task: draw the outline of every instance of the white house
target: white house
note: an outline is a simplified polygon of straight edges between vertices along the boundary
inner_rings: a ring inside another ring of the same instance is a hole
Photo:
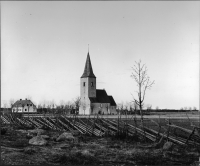
[[[37,109],[35,105],[30,101],[32,100],[26,100],[28,99],[23,100],[21,99],[17,101],[12,105],[12,112],[21,113],[36,113],[37,111]]]
[[[91,64],[89,52],[88,51],[85,67],[84,72],[80,79],[80,89],[81,103],[79,109],[79,114],[87,114],[85,115],[94,114],[117,114],[116,109],[116,104],[114,99],[112,96],[108,96],[105,90],[106,89],[99,90],[101,89],[96,89],[96,78],[93,72],[92,66]]]

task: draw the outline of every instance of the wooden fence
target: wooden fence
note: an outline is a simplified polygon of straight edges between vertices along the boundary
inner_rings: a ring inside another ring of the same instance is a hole
[[[10,125],[17,128],[27,129],[38,128],[43,128],[49,130],[68,131],[73,132],[71,131],[77,130],[81,134],[86,134],[92,136],[96,136],[101,137],[105,136],[134,137],[136,136],[141,139],[144,139],[151,142],[155,142],[162,137],[165,139],[177,144],[184,146],[189,145],[200,146],[200,128],[192,124],[192,130],[173,124],[170,120],[166,119],[162,122],[153,120],[145,119],[142,121],[138,118],[134,117],[121,119],[119,115],[117,118],[107,118],[104,116],[98,115],[90,117],[91,116],[83,117],[74,115],[72,116],[63,115],[57,116],[27,116],[25,117],[21,116],[17,116],[14,114],[4,114],[6,115],[1,115],[0,122],[2,126],[6,125]]]

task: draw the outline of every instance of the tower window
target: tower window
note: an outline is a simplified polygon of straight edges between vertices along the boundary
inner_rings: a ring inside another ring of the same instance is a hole
[[[85,86],[85,82],[83,82],[83,86]]]
[[[92,81],[91,83],[91,87],[93,87],[94,86]]]

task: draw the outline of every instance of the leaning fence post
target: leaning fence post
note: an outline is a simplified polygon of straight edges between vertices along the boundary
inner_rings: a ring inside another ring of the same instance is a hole
[[[167,141],[169,141],[168,136],[169,138],[170,126],[170,118],[168,121],[168,126],[167,137]]]
[[[90,114],[89,117],[86,117],[87,119],[86,131],[86,135],[88,131],[88,127],[89,119],[87,118],[90,118]]]
[[[118,114],[118,119],[117,132],[117,136],[119,136],[119,112]]]
[[[193,131],[191,133],[188,137],[185,143],[186,144],[187,144],[189,140],[194,133],[195,131],[195,127],[193,127]]]

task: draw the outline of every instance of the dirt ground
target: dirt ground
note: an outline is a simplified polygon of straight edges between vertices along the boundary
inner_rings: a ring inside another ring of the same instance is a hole
[[[21,131],[18,129],[11,127],[9,127],[5,135],[1,135],[1,165],[69,165],[67,164],[74,165],[198,165],[199,158],[199,154],[195,147],[187,147],[185,148],[174,145],[172,150],[168,151],[163,151],[162,147],[160,148],[149,148],[148,146],[153,143],[148,143],[143,140],[138,140],[137,137],[128,138],[124,139],[120,139],[116,137],[94,137],[83,135],[79,135],[75,136],[78,141],[76,142],[62,141],[64,142],[56,142],[55,138],[63,132],[53,131],[46,131],[43,133],[51,138],[48,141],[47,145],[41,146],[34,146],[29,144],[26,131]]]

